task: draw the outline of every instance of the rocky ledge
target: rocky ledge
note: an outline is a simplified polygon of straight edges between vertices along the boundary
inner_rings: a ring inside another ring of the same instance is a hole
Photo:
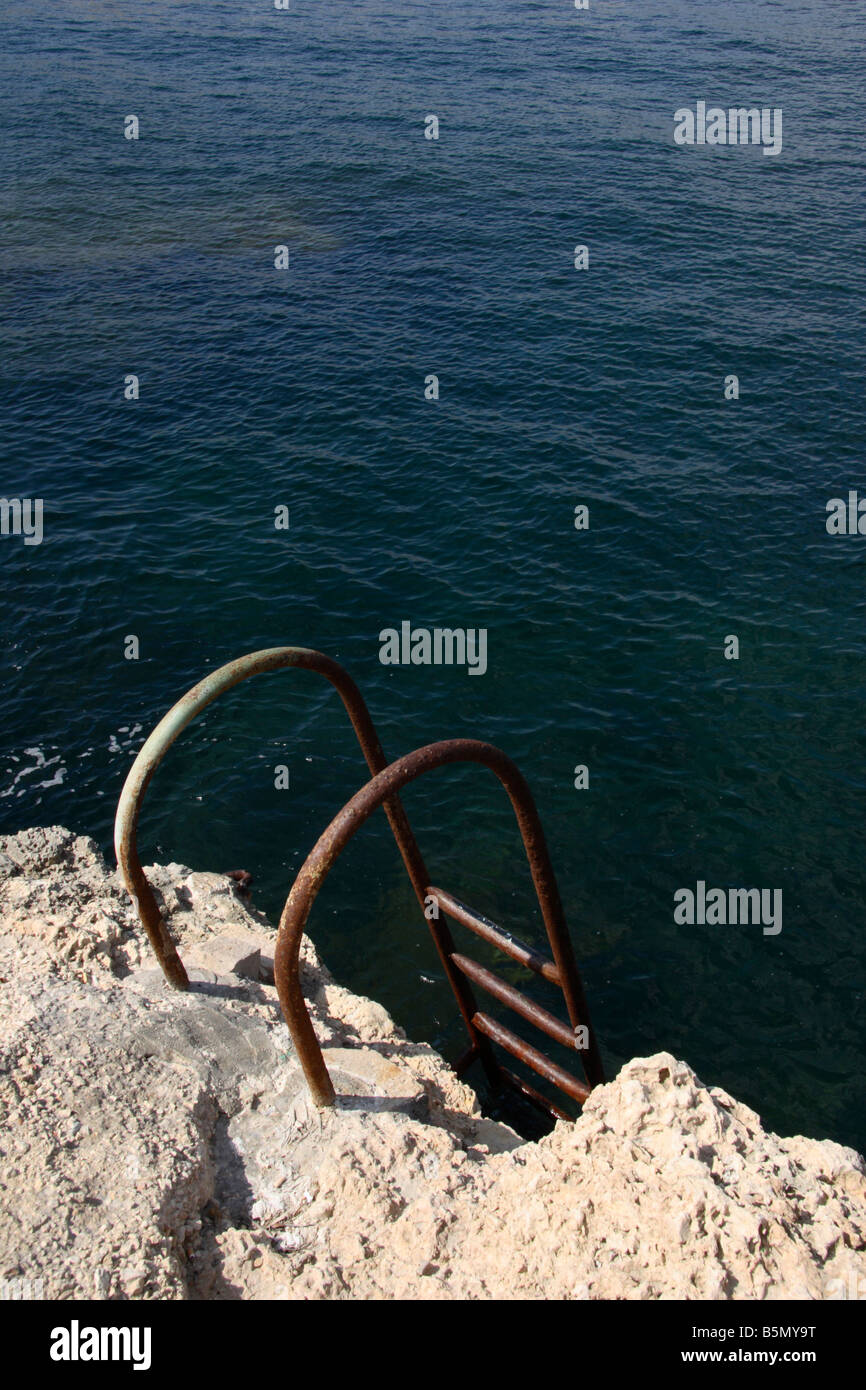
[[[667,1054],[632,1061],[590,1097],[579,1120],[532,1144],[480,1114],[476,1098],[429,1046],[411,1043],[379,1005],[339,987],[306,941],[303,956],[303,987],[341,1099],[339,1109],[320,1114],[310,1105],[272,984],[273,929],[224,876],[171,865],[147,868],[194,983],[188,995],[168,990],[153,963],[125,891],[90,839],[53,827],[0,839],[0,1281],[52,1298],[579,1298],[828,1298],[866,1292],[866,1168],[860,1155],[834,1143],[765,1133],[756,1114]]]

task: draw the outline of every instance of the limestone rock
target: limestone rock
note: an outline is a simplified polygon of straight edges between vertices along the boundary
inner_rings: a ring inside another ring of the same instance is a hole
[[[195,945],[187,956],[186,963],[188,971],[191,965],[212,971],[217,975],[235,975],[257,980],[261,977],[261,945],[253,936],[241,936],[231,932],[225,932],[211,940]],[[271,963],[270,974],[272,980],[273,970]]]
[[[272,985],[274,930],[225,877],[173,865],[146,869],[190,972],[189,993],[168,989],[152,959],[127,895],[91,840],[54,826],[0,839],[0,1277],[40,1288],[47,1298],[690,1298],[836,1298],[866,1296],[866,1167],[859,1155],[834,1143],[767,1134],[756,1114],[667,1053],[632,1061],[589,1097],[580,1118],[533,1144],[479,1113],[477,1098],[430,1047],[409,1041],[380,1006],[337,985],[306,938],[301,953],[303,987],[338,1095],[336,1109],[320,1112],[312,1105]]]

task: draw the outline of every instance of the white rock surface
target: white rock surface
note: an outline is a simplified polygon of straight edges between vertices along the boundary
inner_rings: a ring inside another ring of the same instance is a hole
[[[815,1298],[866,1295],[866,1166],[857,1154],[836,1144],[767,1134],[754,1113],[719,1090],[703,1087],[686,1064],[666,1054],[630,1062],[613,1082],[594,1091],[579,1120],[532,1144],[478,1113],[476,1097],[429,1047],[409,1042],[381,1007],[336,985],[307,941],[302,955],[305,994],[340,1097],[337,1111],[319,1113],[311,1105],[270,983],[275,932],[224,877],[172,865],[147,869],[194,982],[188,995],[169,990],[152,961],[125,892],[90,840],[55,827],[0,839],[0,1279],[40,1280],[48,1298]]]

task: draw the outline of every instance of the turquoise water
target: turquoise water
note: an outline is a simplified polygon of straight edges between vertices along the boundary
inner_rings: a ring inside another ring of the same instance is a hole
[[[248,650],[285,643],[315,646],[344,662],[362,688],[390,757],[442,736],[485,736],[517,759],[538,799],[607,1066],[665,1047],[757,1108],[768,1125],[865,1146],[863,921],[864,538],[827,536],[825,503],[866,483],[863,467],[864,11],[850,2],[593,4],[584,14],[560,0],[453,3],[257,3],[9,4],[1,92],[3,495],[44,498],[43,545],[3,538],[1,829],[64,822],[110,846],[114,805],[132,756],[158,716],[207,670]],[[361,760],[337,696],[313,676],[281,672],[232,691],[183,736],[155,780],[141,824],[141,855],[255,874],[257,902],[275,914],[319,830],[364,778]],[[331,968],[453,1059],[464,1045],[450,995],[381,816],[350,845],[315,906],[310,928]],[[408,789],[405,802],[435,880],[521,935],[539,932],[512,814],[488,773],[451,768]],[[699,101],[784,108],[783,150],[676,147],[672,112]],[[401,623],[488,629],[488,671],[380,665],[378,633]],[[784,929],[676,925],[672,894],[696,883],[783,889]],[[573,269],[575,244],[590,246],[590,270]],[[574,505],[590,506],[590,530],[574,530]],[[126,374],[140,376],[140,400],[123,400]],[[274,245],[290,247],[289,272],[274,270]],[[290,506],[291,530],[274,530],[275,506]],[[140,660],[123,659],[125,635],[140,637]],[[290,790],[274,789],[274,765],[290,767]],[[128,113],[139,114],[140,140],[122,138]],[[589,765],[590,788],[574,790],[574,765]],[[722,398],[727,374],[739,375],[740,400]],[[424,400],[427,374],[440,376],[440,400]],[[441,120],[439,141],[423,139],[429,112]],[[723,658],[729,633],[740,636],[740,660]]]

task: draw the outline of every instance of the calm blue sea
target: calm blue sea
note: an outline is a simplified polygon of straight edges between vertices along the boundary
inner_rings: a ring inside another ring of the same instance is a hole
[[[317,647],[344,662],[364,692],[390,757],[443,736],[485,736],[517,759],[538,799],[608,1069],[664,1047],[754,1106],[770,1127],[866,1146],[864,1056],[866,537],[826,535],[826,501],[866,485],[864,461],[864,7],[849,0],[595,0],[581,13],[567,0],[293,0],[286,14],[265,0],[7,1],[0,98],[2,495],[45,499],[43,545],[2,538],[0,829],[64,822],[109,847],[115,802],[133,754],[169,704],[211,668],[248,650],[285,643]],[[141,823],[141,856],[255,874],[258,904],[277,915],[298,864],[365,771],[337,696],[317,677],[281,672],[233,690],[182,737],[154,781]],[[381,1000],[409,1032],[455,1057],[464,1044],[453,1003],[382,816],[351,844],[318,900],[309,926],[327,962],[346,983]],[[404,799],[435,880],[522,936],[540,930],[511,810],[486,772],[446,770],[410,788]],[[675,146],[672,113],[697,103],[783,108],[783,151]],[[378,633],[401,623],[488,629],[489,671],[380,665]],[[673,893],[702,879],[709,885],[783,889],[783,930],[674,924]],[[574,506],[590,506],[590,530],[574,530]],[[290,506],[291,530],[274,530],[275,506]],[[290,767],[290,790],[274,789],[274,765]],[[590,247],[589,270],[574,270],[575,244]],[[125,635],[140,638],[139,661],[123,659]],[[274,270],[275,245],[289,246],[290,270]],[[128,373],[140,377],[140,400],[123,399]],[[726,375],[739,376],[740,400],[723,399]],[[439,115],[439,141],[423,138],[426,115]],[[122,138],[129,113],[140,117],[139,141]],[[440,400],[424,400],[424,378],[439,376]],[[589,789],[574,790],[575,765],[589,766]],[[723,657],[728,634],[740,637],[739,661]]]

